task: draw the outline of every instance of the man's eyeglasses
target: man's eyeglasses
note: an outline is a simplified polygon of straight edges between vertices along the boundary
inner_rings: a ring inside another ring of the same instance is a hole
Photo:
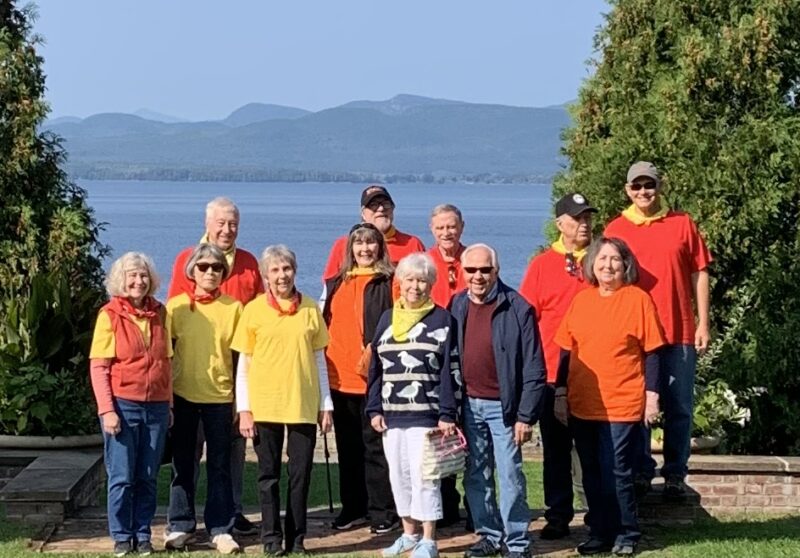
[[[200,262],[194,265],[201,273],[207,272],[209,268],[216,273],[221,273],[224,271],[225,267],[222,263],[216,263]]]
[[[491,266],[477,267],[465,267],[463,268],[466,273],[473,274],[479,272],[484,275],[490,274],[495,268]]]
[[[386,199],[380,199],[372,201],[366,207],[372,211],[376,211],[377,209],[381,207],[386,210],[394,208],[394,204],[390,200]]]
[[[654,181],[645,181],[641,182],[634,182],[629,184],[629,188],[633,191],[639,191],[643,189],[650,190],[655,190],[657,187],[657,183]]]
[[[579,276],[581,273],[581,268],[576,259],[572,253],[567,253],[565,256],[565,270],[569,275],[574,276]]]

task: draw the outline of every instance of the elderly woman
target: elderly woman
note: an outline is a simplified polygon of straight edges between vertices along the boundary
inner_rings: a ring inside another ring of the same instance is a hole
[[[247,304],[237,327],[232,348],[240,353],[236,382],[236,401],[241,435],[254,440],[259,466],[258,485],[262,516],[262,540],[264,553],[268,555],[283,555],[282,540],[286,539],[285,552],[304,552],[308,495],[316,436],[316,424],[326,433],[332,425],[332,405],[323,350],[328,342],[328,333],[321,312],[313,299],[304,296],[294,287],[297,264],[295,254],[282,244],[264,249],[259,266],[267,287],[266,293]],[[279,485],[285,431],[288,435],[288,498],[285,517],[285,532],[281,527]]]
[[[664,342],[655,307],[649,295],[634,285],[638,277],[636,262],[629,248],[619,239],[602,237],[591,245],[584,259],[584,276],[593,287],[576,294],[556,334],[555,341],[562,349],[556,388],[554,410],[557,418],[566,425],[568,414],[581,464],[584,488],[589,509],[586,519],[591,538],[577,547],[578,554],[589,555],[611,551],[617,555],[633,555],[640,536],[636,512],[633,469],[639,442],[639,428],[643,420],[648,425],[658,414],[658,349]]]
[[[454,321],[449,312],[435,305],[430,298],[431,289],[436,279],[436,267],[429,254],[417,253],[405,257],[399,262],[396,272],[400,287],[400,298],[380,319],[373,339],[366,411],[375,430],[383,434],[384,449],[389,467],[391,486],[398,513],[402,519],[403,533],[392,545],[381,552],[384,557],[396,556],[413,549],[412,558],[432,558],[438,555],[435,539],[435,522],[443,516],[439,481],[422,479],[422,459],[426,436],[437,428],[449,433],[453,430],[456,419],[460,373]],[[422,538],[417,534],[421,523]]]
[[[348,235],[344,266],[337,275],[326,282],[323,316],[328,327],[330,340],[325,352],[334,409],[333,422],[339,458],[339,492],[343,508],[331,526],[337,530],[346,530],[371,521],[373,533],[384,533],[398,525],[381,437],[371,426],[365,412],[368,367],[372,351],[370,343],[374,336],[377,324],[383,312],[392,307],[392,287],[393,269],[389,261],[383,234],[372,224],[362,223],[354,226]]]
[[[128,252],[113,263],[106,279],[106,287],[111,299],[99,312],[90,351],[90,372],[105,444],[104,456],[108,480],[107,510],[110,535],[114,542],[114,554],[121,557],[135,550],[144,555],[152,553],[151,524],[156,508],[156,480],[170,418],[170,403],[172,396],[172,379],[170,363],[172,352],[165,324],[166,310],[152,295],[158,290],[159,280],[151,259],[143,253]]]
[[[196,529],[195,506],[195,477],[199,465],[196,455],[198,424],[202,425],[206,446],[207,494],[204,510],[205,527],[211,539],[211,546],[226,555],[240,549],[230,533],[234,519],[230,461],[234,390],[233,357],[230,345],[242,310],[242,304],[232,297],[220,292],[220,284],[229,274],[230,268],[224,253],[214,244],[200,244],[192,252],[182,272],[195,288],[191,292],[179,294],[168,301],[167,308],[170,338],[174,341],[173,375],[174,423],[171,430],[173,475],[168,512],[168,526],[165,544],[168,549],[179,549],[184,547]]]

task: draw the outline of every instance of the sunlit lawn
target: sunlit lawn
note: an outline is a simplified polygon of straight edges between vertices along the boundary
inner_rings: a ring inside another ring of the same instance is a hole
[[[790,517],[752,516],[734,516],[721,520],[706,520],[690,526],[673,526],[666,528],[649,527],[645,530],[646,546],[658,548],[642,552],[642,557],[693,558],[775,557],[800,558],[800,516]],[[0,517],[0,558],[35,558],[42,555],[27,548],[30,530],[22,525],[6,522]],[[309,503],[311,507],[327,506],[328,500],[325,465],[316,465],[313,472]],[[526,463],[525,468],[528,484],[529,503],[532,508],[541,510],[543,503],[541,488],[541,465],[537,463]],[[248,463],[245,473],[244,505],[251,509],[257,505],[256,468],[255,463]],[[159,486],[159,504],[166,504],[168,497],[169,471],[166,467],[161,470]],[[331,476],[334,502],[336,506],[338,472],[336,465],[331,464]],[[205,492],[205,472],[200,479],[199,503],[203,501]],[[93,554],[60,554],[59,557],[68,558],[82,556],[109,556]],[[203,555],[194,551],[192,555]]]

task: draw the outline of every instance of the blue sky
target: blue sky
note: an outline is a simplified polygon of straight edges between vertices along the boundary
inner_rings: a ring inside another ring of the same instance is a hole
[[[317,110],[359,99],[381,100],[403,93],[478,102],[543,107],[575,99],[581,81],[590,74],[586,62],[592,55],[592,39],[608,7],[604,0],[581,0],[265,0],[37,0],[39,17],[34,29],[44,37],[45,68],[52,116],[86,116],[100,112],[133,112],[141,107],[193,120],[221,118],[247,102],[265,102]]]

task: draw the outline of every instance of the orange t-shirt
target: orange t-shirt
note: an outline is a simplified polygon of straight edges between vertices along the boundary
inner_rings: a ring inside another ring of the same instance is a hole
[[[662,346],[664,342],[655,306],[649,295],[636,286],[628,285],[608,296],[601,296],[598,288],[587,289],[576,294],[556,334],[555,343],[571,352],[568,380],[568,402],[571,414],[581,419],[621,422],[640,421],[643,416],[645,403],[644,354]]]
[[[367,284],[373,279],[375,275],[356,275],[342,282],[330,303],[329,343],[325,352],[328,369],[330,387],[338,391],[353,394],[366,394],[366,378],[358,374],[356,369],[363,350],[364,292]]]
[[[584,280],[581,266],[577,264],[574,274],[567,273],[565,256],[552,249],[548,249],[535,257],[530,263],[521,282],[519,292],[535,309],[545,360],[548,383],[555,383],[560,355],[560,348],[554,341],[557,330],[575,295],[591,285]]]
[[[437,245],[434,245],[428,252],[435,264],[437,271],[437,278],[431,290],[431,298],[435,304],[443,308],[447,308],[452,297],[456,293],[466,288],[466,283],[460,260],[460,256],[465,248],[462,244],[460,247],[453,262],[445,261]],[[451,269],[453,282],[451,281]]]
[[[395,230],[394,234],[390,237],[385,238],[389,258],[394,267],[404,257],[410,254],[418,252],[425,252],[425,247],[421,240],[415,236],[411,235]],[[342,263],[344,262],[348,236],[344,235],[336,240],[333,245],[323,273],[323,283],[336,275],[340,270]]]
[[[670,210],[666,217],[641,225],[636,225],[624,216],[619,216],[609,223],[604,233],[606,237],[616,237],[625,241],[635,256],[639,265],[639,286],[651,295],[658,311],[668,344],[694,344],[695,318],[692,301],[693,295],[692,274],[706,269],[713,259],[695,224],[686,213]]]

